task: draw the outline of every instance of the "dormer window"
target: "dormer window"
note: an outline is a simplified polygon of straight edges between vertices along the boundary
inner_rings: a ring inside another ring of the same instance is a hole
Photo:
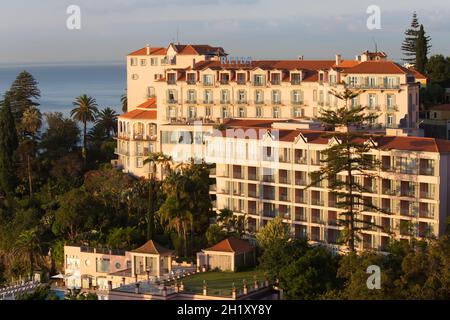
[[[275,73],[271,74],[271,84],[274,85],[280,85],[281,81],[281,74],[279,73]]]
[[[323,72],[319,72],[319,82],[321,85],[324,81],[324,73]]]
[[[257,74],[253,75],[253,81],[255,86],[264,86],[265,84],[265,76],[261,74]]]
[[[220,83],[224,85],[228,84],[229,82],[229,78],[230,78],[228,73],[221,73],[220,76]]]
[[[240,85],[244,85],[246,82],[246,74],[241,72],[242,73],[237,73],[237,83]]]
[[[206,86],[212,86],[214,83],[214,76],[210,74],[208,74],[203,76],[203,84]]]
[[[170,84],[176,84],[176,73],[168,73],[167,76],[167,83]]]
[[[195,84],[196,82],[196,73],[188,73],[187,76],[187,83],[190,84]]]
[[[301,82],[301,74],[299,73],[292,73],[291,76],[291,84],[295,85],[299,85]]]

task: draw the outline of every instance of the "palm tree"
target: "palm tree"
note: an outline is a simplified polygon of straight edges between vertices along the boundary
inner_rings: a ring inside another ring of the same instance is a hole
[[[40,260],[42,256],[41,254],[41,250],[38,232],[36,228],[24,231],[19,235],[15,244],[15,248],[14,252],[16,257],[20,259],[24,259],[28,261],[29,265],[30,276],[34,275],[33,274],[35,264]]]
[[[109,107],[106,107],[98,113],[98,114],[95,121],[95,125],[100,127],[101,128],[105,131],[107,137],[110,138],[112,133],[115,135],[117,131],[117,119],[118,115],[116,111]]]
[[[73,104],[75,108],[71,110],[71,117],[75,120],[83,124],[83,146],[82,155],[85,164],[86,162],[86,147],[87,127],[87,123],[95,121],[96,116],[98,112],[96,100],[93,98],[85,94],[76,98]]]
[[[27,171],[29,187],[29,193],[31,198],[33,193],[32,186],[32,179],[31,156],[36,153],[36,146],[37,134],[42,125],[42,115],[40,111],[36,107],[32,106],[24,111],[21,121],[21,125],[23,129],[24,135],[24,140],[22,143],[22,149],[26,155],[27,167]]]
[[[149,154],[148,158],[144,160],[144,164],[150,164],[150,170],[149,171],[154,177],[156,173],[156,165],[160,163],[161,169],[161,174],[160,178],[162,182],[163,178],[163,168],[168,174],[169,172],[171,167],[172,157],[163,153],[164,152],[153,152]]]
[[[127,112],[128,108],[127,94],[125,90],[125,93],[121,95],[120,101],[121,101],[122,106],[122,110],[123,112]]]

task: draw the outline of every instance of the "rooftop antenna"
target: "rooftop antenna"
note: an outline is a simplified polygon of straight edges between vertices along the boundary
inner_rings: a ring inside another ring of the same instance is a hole
[[[378,51],[377,46],[377,44],[375,40],[373,36],[372,39],[374,43],[375,49],[375,53],[379,52]]]

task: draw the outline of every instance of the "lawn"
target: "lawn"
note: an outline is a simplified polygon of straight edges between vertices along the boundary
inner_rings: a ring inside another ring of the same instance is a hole
[[[234,282],[234,284],[238,292],[242,291],[243,284],[243,280],[246,280],[248,288],[253,287],[255,278],[255,276],[260,286],[265,279],[264,274],[260,271],[254,270],[249,271],[237,272],[212,272],[198,273],[194,275],[188,276],[182,279],[185,292],[201,293],[203,289],[204,280],[208,288],[208,294],[224,296],[230,296]]]

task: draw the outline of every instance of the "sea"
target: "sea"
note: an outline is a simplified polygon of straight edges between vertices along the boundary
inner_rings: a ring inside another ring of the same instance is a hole
[[[111,107],[119,113],[121,113],[121,106],[120,97],[125,92],[126,86],[126,66],[122,64],[60,64],[56,65],[0,65],[0,95],[2,96],[8,90],[18,74],[22,71],[25,70],[32,74],[38,83],[38,86],[41,91],[41,98],[37,101],[41,104],[39,107],[42,113],[49,112],[62,112],[65,116],[69,116],[70,112],[73,108],[73,102],[78,95],[86,94],[95,98],[99,109],[106,107]]]

